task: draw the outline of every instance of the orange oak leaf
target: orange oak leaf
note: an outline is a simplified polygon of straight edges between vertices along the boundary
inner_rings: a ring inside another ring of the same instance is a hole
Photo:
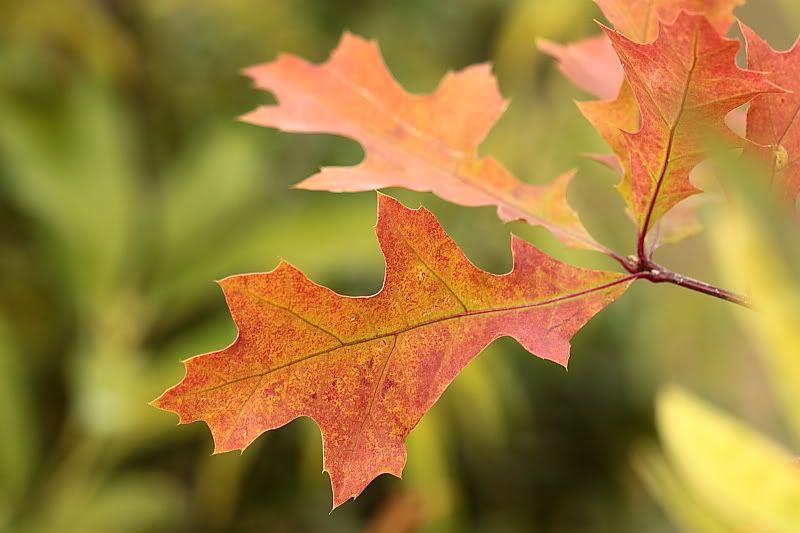
[[[656,38],[660,21],[668,25],[674,23],[680,11],[689,11],[704,15],[720,34],[725,34],[733,22],[733,11],[736,6],[742,4],[740,0],[596,0],[599,6],[616,31],[639,43],[649,43]],[[640,117],[638,104],[628,83],[625,80],[615,99],[606,101],[578,102],[580,110],[608,143],[625,168],[627,160],[627,144],[621,131],[634,131],[639,125]],[[610,77],[618,77],[617,73],[608,71],[605,64],[597,64],[586,68],[606,69]],[[604,39],[613,52],[613,46],[608,38]]]
[[[690,171],[705,157],[709,134],[726,137],[736,145],[740,140],[725,126],[725,115],[760,94],[782,91],[762,73],[741,69],[734,62],[739,46],[738,41],[722,37],[705,17],[682,12],[672,25],[661,24],[661,30],[654,43],[644,44],[638,43],[609,28],[604,28],[618,54],[639,106],[641,126],[636,133],[624,133],[627,142],[630,170],[618,188],[633,214],[641,234],[646,234],[651,225],[679,202],[700,191],[689,180]]]
[[[599,6],[616,31],[639,43],[648,43],[656,38],[659,21],[669,24],[673,23],[681,10],[705,15],[720,34],[726,34],[734,20],[733,11],[736,6],[742,4],[742,0],[648,0],[644,1],[616,0],[596,0]],[[638,129],[640,118],[638,104],[626,80],[614,100],[578,102],[580,110],[611,147],[615,155],[620,159],[623,169],[627,168],[627,144],[621,131],[634,131]],[[609,72],[605,64],[596,63],[583,66],[589,69],[604,69],[609,77],[624,77],[622,73]],[[614,51],[610,40],[606,38],[605,43]]]
[[[563,46],[546,42],[542,50],[558,59],[561,72],[577,86],[598,96],[602,100],[577,102],[578,108],[612,149],[613,155],[586,154],[591,158],[609,167],[623,177],[631,172],[628,162],[628,145],[624,132],[638,131],[640,122],[639,106],[608,37],[603,34]],[[596,0],[607,19],[614,25],[616,30],[637,42],[646,43],[655,39],[659,22],[673,23],[681,10],[704,14],[722,35],[727,32],[734,20],[733,11],[743,1],[734,0]],[[697,233],[701,228],[694,214],[688,211],[698,202],[684,203],[680,214],[663,221],[658,236],[650,239],[656,247],[658,240],[674,242]],[[680,227],[683,221],[691,221],[686,227]],[[606,59],[612,53],[613,61]]]
[[[536,356],[567,365],[571,338],[589,319],[619,296],[636,276],[589,270],[560,263],[517,237],[512,239],[513,270],[505,275],[491,274],[474,267],[427,209],[409,210],[390,197],[379,195],[379,213],[376,233],[387,264],[382,291],[370,297],[345,297],[313,282],[284,261],[270,273],[237,275],[220,281],[239,334],[228,348],[185,360],[186,377],[154,402],[157,407],[178,413],[181,423],[205,420],[213,435],[216,453],[245,448],[263,432],[279,427],[301,416],[309,416],[319,425],[323,439],[324,468],[331,476],[334,507],[359,494],[376,476],[387,472],[399,477],[406,459],[405,438],[462,369],[489,343],[501,336],[512,336]]]
[[[327,62],[317,65],[291,55],[281,55],[273,62],[248,68],[245,72],[259,88],[272,92],[278,100],[278,105],[262,106],[242,117],[246,122],[293,132],[309,132],[338,134],[358,141],[365,150],[365,161],[354,167],[327,167],[299,184],[299,188],[340,192],[372,190],[388,187],[402,187],[418,191],[430,191],[446,200],[465,206],[495,205],[503,221],[522,219],[532,224],[545,226],[565,243],[575,247],[608,251],[591,237],[567,202],[566,189],[570,175],[563,176],[548,186],[533,186],[519,181],[494,158],[477,156],[478,146],[507,107],[487,64],[477,65],[446,75],[433,94],[412,96],[399,85],[386,67],[376,43],[346,33]]]
[[[744,0],[595,0],[606,18],[616,31],[626,36],[630,39],[642,43],[647,43],[655,39],[659,32],[659,23],[671,24],[675,21],[681,11],[685,11],[704,15],[720,34],[725,34],[733,23],[734,19],[733,11],[738,6],[744,4]]]
[[[800,191],[800,105],[800,39],[787,51],[775,51],[751,29],[742,23],[741,28],[746,40],[748,63],[749,68],[765,72],[771,81],[792,92],[788,93],[762,95],[754,99],[748,110],[746,126],[746,136],[750,141],[767,147],[773,179],[793,204]]]

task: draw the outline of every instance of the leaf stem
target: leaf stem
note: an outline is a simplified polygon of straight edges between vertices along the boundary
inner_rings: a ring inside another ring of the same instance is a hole
[[[610,257],[617,262],[627,271],[632,274],[638,274],[639,272],[638,267],[637,269],[635,258],[627,257],[610,250],[606,250],[605,253]]]
[[[670,283],[676,285],[748,308],[753,307],[746,297],[708,283],[673,271],[654,262],[649,257],[629,257],[626,265],[622,265],[630,272],[636,275],[638,279],[645,279],[654,283]]]

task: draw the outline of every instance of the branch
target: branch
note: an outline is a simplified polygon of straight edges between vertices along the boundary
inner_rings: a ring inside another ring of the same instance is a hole
[[[703,281],[698,280],[672,271],[648,259],[637,258],[636,263],[638,267],[638,278],[648,280],[654,283],[670,283],[676,285],[739,305],[748,308],[752,308],[752,305],[746,297],[718,287]]]

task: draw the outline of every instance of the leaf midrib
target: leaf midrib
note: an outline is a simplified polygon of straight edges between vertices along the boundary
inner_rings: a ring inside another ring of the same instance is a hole
[[[667,146],[660,171],[653,194],[649,202],[648,209],[641,230],[641,235],[646,235],[648,231],[658,198],[670,165],[675,133],[686,109],[686,103],[693,76],[697,65],[698,55],[698,31],[695,27],[693,34],[692,50],[693,54],[692,62],[689,69],[680,105],[679,112],[675,119],[674,123],[669,125],[669,133]]]
[[[543,307],[583,296],[619,285],[635,279],[637,275],[631,274],[600,285],[565,295],[534,303],[496,308],[489,308],[467,311],[433,319],[391,331],[351,341],[340,342],[339,344],[303,356],[294,360],[258,373],[240,377],[211,387],[179,395],[178,398],[197,395],[211,392],[249,380],[259,378],[320,356],[331,353],[337,350],[391,337],[431,325],[457,319],[507,312],[522,311],[538,307]],[[253,293],[248,293],[262,300],[260,296]]]
[[[533,221],[547,228],[553,233],[585,244],[601,251],[606,251],[606,248],[598,243],[586,233],[555,224],[533,211],[526,205],[516,200],[512,194],[504,194],[464,175],[443,164],[438,159],[431,159],[413,150],[401,150],[406,154],[442,170],[463,184],[480,192],[495,200],[495,207],[508,207],[530,217],[529,221]],[[414,137],[425,142],[438,142],[443,145],[449,156],[457,160],[479,160],[477,154],[468,152],[458,149],[454,149],[439,139],[428,135],[386,107],[381,100],[368,89],[351,80],[347,75],[328,64],[330,71],[334,76],[360,96],[368,103],[377,107],[399,126],[403,128]],[[520,181],[509,172],[508,175],[521,187],[535,187]],[[381,135],[370,132],[370,136],[381,138],[384,142],[388,140]],[[360,129],[364,129],[357,121],[355,125]]]

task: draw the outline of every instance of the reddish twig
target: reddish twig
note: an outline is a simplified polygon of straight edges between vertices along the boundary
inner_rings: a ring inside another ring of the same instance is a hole
[[[654,283],[669,283],[733,303],[748,308],[752,307],[749,301],[746,297],[708,283],[673,271],[656,263],[646,256],[642,257],[630,256],[621,263],[628,272],[635,275],[637,279],[645,279]]]

